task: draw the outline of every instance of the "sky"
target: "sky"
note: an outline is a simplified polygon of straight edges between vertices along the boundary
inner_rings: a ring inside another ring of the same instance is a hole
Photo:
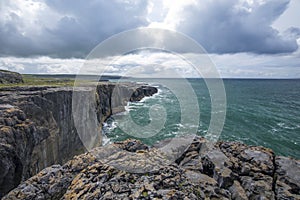
[[[86,1],[82,0],[0,0],[0,68],[15,71],[22,73],[73,74],[77,73],[85,62],[85,58],[97,45],[113,35],[127,30],[144,27],[168,29],[182,33],[199,43],[203,47],[223,78],[300,78],[300,12],[300,0],[169,0],[113,0],[109,1],[101,0]],[[146,75],[162,69],[176,70],[188,77],[192,77],[194,73],[180,58],[161,52],[151,52],[147,51],[134,54],[126,54],[119,60],[112,63],[113,57],[102,58],[101,65],[97,65],[98,68],[105,67],[107,74],[119,74],[126,75],[127,71],[138,70]],[[198,56],[190,52],[186,52],[192,59]],[[135,38],[136,43],[144,38]],[[158,67],[154,70],[150,65]]]

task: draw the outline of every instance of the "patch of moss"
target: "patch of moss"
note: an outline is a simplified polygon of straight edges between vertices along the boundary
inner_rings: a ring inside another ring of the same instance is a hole
[[[130,178],[130,183],[134,184],[136,181],[137,180],[131,179]]]
[[[148,198],[148,192],[147,191],[143,191],[142,194],[142,196],[146,198],[147,196]]]

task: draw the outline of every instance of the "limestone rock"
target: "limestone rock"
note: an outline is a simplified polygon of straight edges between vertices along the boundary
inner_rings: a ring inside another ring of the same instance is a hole
[[[32,152],[33,148],[34,140],[34,134],[36,134],[36,129],[32,122],[26,119],[24,112],[19,109],[7,104],[0,106],[0,197],[18,185],[24,176],[29,176],[30,166],[30,156]]]
[[[23,79],[21,74],[14,72],[4,70],[0,70],[0,84],[10,84],[19,83],[23,83]]]
[[[71,103],[74,88],[40,87],[13,87],[9,88],[0,88],[0,197],[9,192],[3,199],[243,199],[299,199],[299,184],[300,164],[298,160],[274,155],[272,150],[263,147],[249,146],[236,142],[222,142],[211,144],[203,138],[186,136],[162,141],[152,147],[146,145],[137,140],[132,139],[105,146],[96,147],[87,153],[81,154],[85,150],[74,126]],[[124,110],[124,106],[130,101],[135,101],[158,92],[156,88],[126,83],[120,85],[109,83],[98,85],[93,91],[90,87],[80,88],[74,92],[80,92],[83,99],[92,95],[95,99],[95,107],[87,112],[93,111],[96,116],[96,126],[101,131],[101,125],[112,113]],[[96,140],[95,145],[102,142]]]
[[[221,142],[214,145],[206,145],[207,141],[202,138],[196,137],[188,148],[173,162],[167,160],[168,156],[157,147],[149,147],[136,140],[129,140],[96,148],[90,152],[75,157],[64,165],[55,165],[45,169],[20,185],[2,199],[15,199],[19,198],[28,199],[129,199],[234,199],[238,200],[255,199],[299,199],[299,185],[298,176],[300,168],[298,160],[282,157],[276,157],[271,150],[261,147],[255,147],[233,142]],[[195,167],[191,167],[190,163],[199,163]],[[258,155],[262,155],[264,159],[260,159]],[[271,175],[269,169],[274,169]],[[200,147],[206,146],[205,151]],[[246,171],[245,166],[250,166]],[[145,162],[150,159],[154,161]],[[266,167],[266,163],[271,165]]]
[[[276,165],[276,177],[277,179],[275,189],[276,187],[276,192],[278,196],[278,199],[300,199],[300,161],[298,160],[293,159],[285,157],[281,156],[277,157],[275,161]]]
[[[248,198],[244,189],[239,182],[240,181],[234,181],[233,185],[229,188],[229,190],[231,193],[231,195],[232,199],[241,200],[248,200]]]
[[[92,96],[95,100],[96,104],[87,111],[86,114],[94,114],[96,119],[85,126],[95,128],[90,133],[99,132],[100,135],[102,123],[113,113],[114,108],[122,108],[123,110],[134,91],[141,87],[133,100],[138,100],[145,96],[152,95],[157,89],[152,87],[131,83],[124,83],[118,84],[105,82],[93,87],[88,86],[76,88],[66,87],[50,87],[46,86],[40,87],[10,87],[0,88],[0,198],[23,181],[36,174],[45,168],[54,164],[64,164],[74,156],[85,152],[86,149],[82,142],[75,125],[72,107],[72,98],[74,93],[79,94],[87,98]],[[101,137],[95,141],[95,146],[101,145]],[[129,145],[128,148],[136,148]],[[137,148],[142,150],[142,146]],[[112,94],[115,94],[114,99]]]

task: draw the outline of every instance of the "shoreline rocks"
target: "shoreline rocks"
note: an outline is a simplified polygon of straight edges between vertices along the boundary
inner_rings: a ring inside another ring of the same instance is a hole
[[[204,138],[195,137],[189,148],[178,157],[176,162],[166,162],[167,156],[155,147],[149,147],[136,140],[128,140],[96,148],[89,152],[75,157],[63,165],[55,165],[47,168],[18,186],[2,199],[13,199],[240,199],[299,199],[299,179],[300,161],[290,158],[275,156],[272,150],[263,147],[249,146],[235,142],[219,142],[210,147]],[[123,164],[123,169],[112,166],[110,161]],[[131,168],[132,163],[138,172],[129,172],[126,167]],[[146,159],[155,159],[157,162],[142,162]],[[140,173],[138,171],[146,168],[150,169]],[[154,170],[149,170],[154,166]]]

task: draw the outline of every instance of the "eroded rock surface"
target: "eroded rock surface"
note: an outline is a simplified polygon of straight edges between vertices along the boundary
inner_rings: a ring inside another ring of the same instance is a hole
[[[1,105],[0,108],[0,191],[4,193],[12,189],[12,187],[16,187],[21,181],[22,177],[29,176],[30,158],[33,148],[35,142],[34,140],[34,136],[37,132],[35,127],[32,121],[26,119],[24,112],[10,105]]]
[[[55,164],[64,164],[74,156],[86,152],[85,148],[75,126],[72,110],[72,102],[73,92],[77,93],[85,97],[93,97],[95,101],[94,106],[87,110],[83,110],[88,114],[92,113],[96,116],[91,125],[95,130],[91,130],[91,133],[99,132],[101,135],[101,128],[102,124],[112,113],[124,111],[128,101],[136,101],[146,96],[150,96],[157,92],[156,88],[128,83],[117,84],[115,83],[101,83],[95,88],[88,87],[76,88],[75,92],[72,87],[50,87],[46,86],[40,87],[14,87],[0,88],[0,198],[23,181],[34,175],[46,167]],[[95,145],[101,145],[101,139],[95,141]],[[79,105],[81,108],[85,101],[81,101]],[[116,95],[112,99],[112,94]]]
[[[23,79],[21,74],[14,72],[4,70],[0,70],[0,84],[4,84],[19,83],[23,83]]]
[[[96,148],[90,152],[75,157],[64,165],[55,165],[45,169],[20,185],[2,199],[10,199],[239,199],[299,199],[299,161],[289,158],[275,156],[272,150],[261,147],[249,146],[235,142],[221,142],[210,146],[205,139],[196,137],[191,144],[174,162],[170,162],[168,152],[162,152],[161,148],[149,147],[136,140],[130,140]],[[112,161],[119,164],[117,166],[111,165]],[[144,160],[154,160],[148,163]]]

